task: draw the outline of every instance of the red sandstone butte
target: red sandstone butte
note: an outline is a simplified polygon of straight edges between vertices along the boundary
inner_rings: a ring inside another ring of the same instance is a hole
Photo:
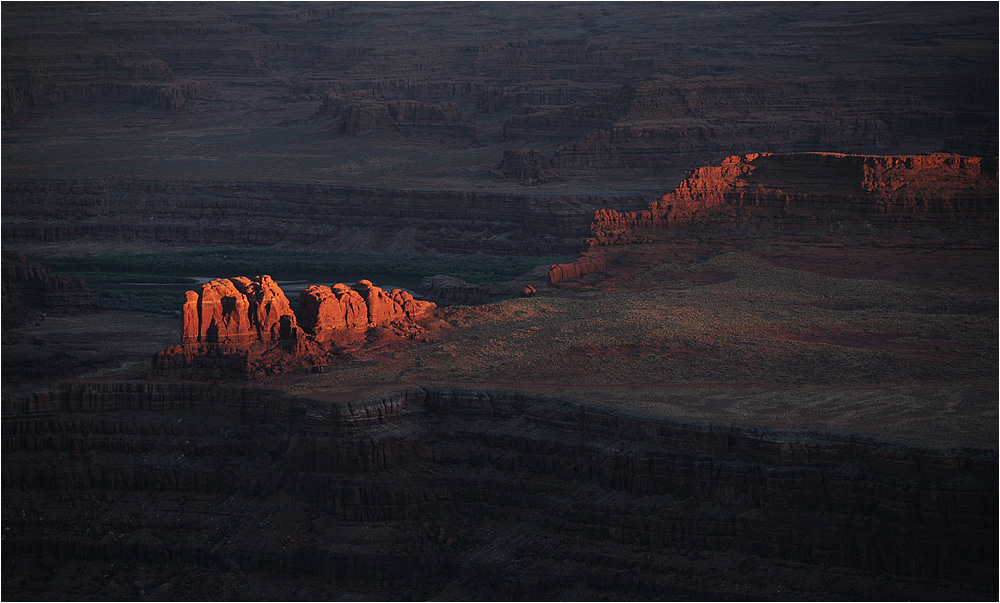
[[[297,320],[284,293],[267,274],[255,278],[239,277],[232,279],[217,279],[203,285],[200,292],[188,291],[183,309],[183,325],[182,342],[187,343],[222,343],[247,344],[260,341],[275,341],[291,337],[297,328]]]
[[[275,367],[316,366],[324,364],[329,345],[337,334],[361,334],[370,327],[392,325],[403,326],[409,332],[417,321],[429,316],[435,307],[433,303],[414,299],[408,292],[398,289],[387,292],[363,279],[352,288],[339,283],[330,287],[319,285],[310,287],[300,294],[299,315],[293,312],[284,292],[268,275],[253,278],[241,277],[214,280],[202,286],[200,291],[187,291],[183,311],[182,345],[172,347],[153,358],[156,370],[168,371],[186,367],[199,358],[207,358],[206,363],[214,367],[239,368],[250,374],[263,367],[272,372]]]

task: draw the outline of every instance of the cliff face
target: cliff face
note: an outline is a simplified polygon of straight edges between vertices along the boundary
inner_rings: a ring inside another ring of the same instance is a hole
[[[397,289],[387,292],[363,279],[351,288],[339,283],[332,286],[313,286],[301,292],[298,316],[292,309],[283,291],[267,274],[253,278],[216,279],[203,285],[199,291],[188,291],[182,310],[182,344],[159,352],[153,359],[153,369],[162,374],[190,368],[217,370],[252,375],[262,371],[270,373],[296,368],[318,369],[327,363],[328,346],[361,337],[368,328],[392,326],[403,334],[410,335],[419,332],[418,321],[429,317],[435,307],[433,303],[415,299],[408,292]]]
[[[28,561],[48,558],[97,564],[94,592],[115,587],[107,560],[148,564],[146,589],[169,581],[182,597],[234,571],[243,597],[264,583],[317,597],[334,580],[341,591],[371,598],[405,591],[425,599],[448,593],[468,599],[504,599],[647,597],[681,592],[695,599],[751,599],[894,597],[988,598],[996,591],[997,469],[995,453],[910,448],[819,434],[798,436],[748,428],[679,423],[539,396],[440,389],[410,389],[363,400],[322,402],[255,388],[227,388],[197,383],[79,383],[19,402],[5,401],[3,426],[4,566],[16,555],[20,571],[5,576],[4,590],[31,587],[52,576]],[[161,573],[177,566],[197,568],[175,576]]]
[[[824,226],[838,222],[865,222],[883,226],[901,225],[915,227],[927,224],[947,230],[973,229],[988,235],[997,216],[997,161],[946,154],[914,156],[875,156],[804,153],[788,155],[755,154],[730,157],[717,166],[703,167],[691,172],[675,191],[650,204],[645,211],[623,213],[612,210],[597,211],[591,233],[601,243],[613,242],[616,236],[638,229],[666,228],[683,225],[736,223],[741,221],[757,223],[764,217],[773,229],[788,226]]]

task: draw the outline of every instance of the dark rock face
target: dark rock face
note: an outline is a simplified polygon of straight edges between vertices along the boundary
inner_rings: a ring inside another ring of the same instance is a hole
[[[339,124],[329,135],[365,136],[390,131],[475,145],[482,139],[509,149],[538,148],[562,177],[620,170],[675,173],[742,153],[819,151],[876,154],[938,151],[995,155],[997,123],[996,6],[968,4],[960,10],[938,3],[798,7],[771,3],[720,7],[692,4],[551,6],[544,3],[517,8],[416,6],[397,12],[362,6],[194,5],[173,9],[143,5],[109,8],[36,6],[26,3],[5,9],[3,101],[4,122],[21,125],[56,114],[84,115],[96,106],[105,111],[151,111],[150,118],[232,118],[278,132],[284,124],[331,118]],[[316,149],[289,141],[282,152],[306,157]],[[170,162],[177,150],[173,143],[150,160]],[[496,166],[501,150],[487,164]]]
[[[3,253],[2,280],[5,318],[10,312],[29,311],[52,313],[68,313],[91,312],[98,310],[98,302],[82,280],[72,282],[53,273],[50,269],[19,254],[5,249]]]
[[[538,184],[545,181],[559,178],[559,174],[553,167],[553,162],[545,158],[535,149],[513,149],[504,152],[503,157],[497,168],[503,176],[519,179],[526,183]]]
[[[145,563],[155,584],[168,582],[184,596],[234,571],[240,584],[236,599],[297,583],[302,599],[328,598],[331,580],[344,596],[502,598],[671,598],[755,599],[889,597],[986,599],[996,595],[997,469],[995,452],[925,450],[823,435],[796,436],[745,428],[676,423],[536,396],[440,389],[411,389],[366,400],[322,402],[251,388],[227,388],[195,383],[77,383],[25,400],[4,402],[3,443],[5,597],[36,592],[50,577],[34,563],[43,558],[96,563],[94,575],[80,576],[98,597],[114,586],[106,561]]]
[[[559,253],[578,249],[594,211],[602,207],[633,209],[648,203],[649,197],[640,195],[572,195],[547,197],[471,192],[370,189],[307,184],[236,182],[175,182],[124,180],[59,181],[3,179],[4,212],[3,239],[36,243],[84,239],[113,242],[143,240],[167,244],[260,245],[281,243],[358,251],[379,251],[394,244],[401,230],[414,232],[407,252]]]
[[[453,102],[429,104],[413,100],[397,100],[383,101],[377,100],[374,91],[358,91],[350,95],[330,94],[324,100],[318,113],[336,119],[336,132],[348,136],[359,136],[390,132],[396,132],[406,135],[447,139],[452,138],[476,138],[475,127],[464,119],[457,105]]]

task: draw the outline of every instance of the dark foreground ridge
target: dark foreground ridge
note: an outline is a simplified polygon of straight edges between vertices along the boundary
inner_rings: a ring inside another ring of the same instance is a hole
[[[185,383],[73,381],[47,394],[3,404],[4,597],[46,598],[259,599],[439,598],[446,599],[809,599],[989,599],[996,596],[997,466],[996,452],[905,447],[841,436],[782,433],[753,428],[680,422],[601,408],[546,396],[439,388],[408,388],[361,399],[327,400],[262,388]],[[75,560],[72,578],[57,570]]]

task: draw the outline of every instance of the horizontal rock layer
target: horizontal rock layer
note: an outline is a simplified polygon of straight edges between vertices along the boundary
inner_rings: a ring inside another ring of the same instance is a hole
[[[108,240],[144,240],[172,244],[266,245],[284,243],[356,251],[435,252],[482,252],[500,254],[540,254],[557,253],[578,249],[594,211],[601,207],[633,210],[648,203],[649,197],[625,194],[618,196],[592,195],[543,197],[471,192],[373,189],[273,182],[174,182],[131,180],[41,180],[5,178],[3,183],[4,215],[2,230],[5,241],[48,242],[83,239]]]
[[[673,422],[546,397],[444,389],[413,389],[350,402],[322,402],[255,388],[229,388],[197,383],[75,383],[25,401],[5,401],[3,422],[4,552],[25,560],[51,555],[75,562],[131,555],[150,561],[192,564],[212,573],[224,566],[253,582],[264,572],[285,574],[301,581],[334,579],[371,594],[394,588],[415,589],[430,598],[445,583],[460,591],[509,598],[550,597],[577,582],[590,595],[643,596],[682,591],[699,598],[776,597],[774,580],[799,597],[918,596],[929,589],[965,598],[986,598],[996,589],[997,469],[995,452],[918,449],[836,436],[783,434],[757,429]],[[182,507],[154,503],[180,495],[187,501]],[[253,542],[244,541],[252,523]]]

